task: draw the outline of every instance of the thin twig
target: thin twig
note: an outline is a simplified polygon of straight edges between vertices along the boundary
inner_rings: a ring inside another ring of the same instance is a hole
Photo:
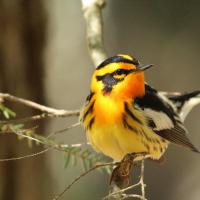
[[[119,194],[124,198],[121,199],[132,198],[130,197],[134,198],[132,197],[143,199],[141,200],[146,200],[145,193],[145,188],[146,186],[144,182],[144,160],[143,161],[142,159],[141,164],[140,178],[139,181],[137,183],[127,187],[123,189],[121,189],[111,193],[105,197],[104,196],[103,200],[107,200],[112,197],[114,198],[115,196]],[[139,186],[140,186],[141,188],[141,195],[133,194],[126,194],[123,192],[129,191],[127,190],[133,189]],[[144,157],[144,159],[146,158],[149,156]]]
[[[117,191],[111,193],[102,199],[105,200],[109,199],[109,198],[119,194],[120,192],[122,194],[127,191],[131,189],[136,188],[136,187],[141,185],[141,184],[140,180],[139,182],[135,184],[130,186],[123,189],[121,189]]]
[[[22,131],[17,131],[13,130],[13,134],[14,133],[19,136],[23,137],[36,142],[41,144],[46,145],[46,146],[55,148],[56,150],[63,151],[65,152],[66,148],[71,147],[79,147],[84,145],[80,143],[76,144],[70,144],[72,145],[66,144],[62,144],[62,143],[60,144],[53,140],[47,137],[44,137],[40,135],[33,133],[30,134],[32,135],[27,135]]]
[[[56,109],[39,104],[32,101],[17,97],[9,94],[1,93],[0,94],[0,99],[23,104],[24,105],[41,111],[42,112],[47,113],[46,117],[63,117],[74,116],[78,116],[79,114],[79,110],[70,110]],[[45,114],[44,116],[40,116],[39,118],[44,118]],[[38,116],[34,118],[37,118],[38,120]]]
[[[35,121],[47,118],[53,117],[54,115],[47,113],[43,113],[39,115],[36,115],[28,117],[21,118],[17,119],[5,120],[1,120],[0,123],[2,125],[7,124],[22,123],[33,121]]]
[[[136,198],[141,200],[145,200],[147,199],[143,198],[143,196],[135,194],[131,194],[127,195],[128,194],[122,194],[122,200],[127,199],[134,198],[135,199]]]
[[[106,163],[98,164],[94,166],[80,175],[71,182],[62,192],[54,197],[53,200],[57,200],[63,196],[63,194],[69,190],[73,185],[83,177],[87,175],[89,173],[93,171],[98,168],[106,166],[111,166],[111,165],[113,166],[118,164],[119,163],[111,162],[110,163]]]
[[[0,159],[0,162],[4,162],[13,161],[24,159],[37,156],[45,153],[53,149],[52,147],[50,148],[48,148],[35,153],[29,154],[24,156],[14,157],[10,158]]]
[[[66,129],[59,130],[49,134],[47,137],[42,136],[35,133],[32,131],[38,127],[36,126],[37,127],[28,128],[30,129],[16,130],[11,128],[11,129],[7,131],[3,131],[2,133],[13,133],[19,136],[27,139],[30,140],[34,141],[40,144],[42,144],[46,146],[55,148],[57,150],[66,152],[66,148],[73,147],[79,147],[85,145],[81,143],[75,144],[70,144],[72,145],[59,143],[52,139],[50,138],[55,134],[60,133],[66,131],[79,125],[80,125],[79,121],[78,123],[73,124],[65,128]],[[26,134],[27,130],[28,131],[30,130],[33,132],[29,132],[29,134]]]
[[[65,151],[66,148],[71,147],[79,147],[84,145],[80,143],[71,145],[65,144],[58,144],[56,145],[53,140],[49,140],[53,135],[67,131],[81,124],[80,123],[80,122],[77,123],[73,124],[61,130],[56,131],[50,134],[46,137],[41,136],[36,134],[34,134],[34,136],[28,135],[25,134],[27,131],[36,129],[38,127],[33,127],[29,129],[24,129],[19,131],[11,130],[7,131],[7,133],[9,133],[11,132],[21,137],[28,138],[26,139],[31,140],[37,142],[46,146],[48,146],[50,147],[41,151],[23,156],[15,157],[10,158],[0,159],[0,162],[13,161],[24,159],[40,155],[52,149],[60,150]],[[5,133],[5,132],[6,131],[2,132]],[[32,133],[28,133],[30,134]],[[33,132],[32,134],[33,135]]]
[[[94,65],[97,66],[104,60],[105,60],[107,56],[106,55],[103,43],[103,38],[102,15],[101,10],[105,2],[104,0],[81,0],[82,2],[82,7],[86,23],[86,30],[88,46],[89,52],[92,59]]]
[[[2,120],[0,122],[1,125],[4,125],[5,124],[25,123],[26,122],[38,121],[38,120],[47,119],[47,118],[64,117],[64,116],[58,116],[58,115],[55,115],[50,113],[43,113],[38,115],[30,116],[30,117],[19,118],[20,119]],[[79,115],[79,111],[77,110],[77,117]],[[75,113],[72,115],[71,116],[75,116],[76,114]],[[70,115],[66,116],[65,117],[70,117]],[[74,112],[76,112],[75,110]]]
[[[146,184],[144,182],[144,160],[142,160],[141,163],[141,169],[140,176],[141,190],[142,196],[145,200],[146,199],[145,196],[145,190]]]
[[[78,123],[75,123],[71,125],[69,125],[69,126],[65,128],[54,132],[48,135],[47,138],[49,138],[53,136],[54,135],[56,135],[67,131],[80,125],[82,124],[80,122],[76,122]]]
[[[39,126],[35,126],[33,127],[24,129],[20,130],[19,129],[20,133],[26,133],[28,131],[32,131],[37,129],[38,127]],[[11,127],[10,127],[6,130],[0,131],[0,134],[2,134],[15,133],[13,132],[17,130],[15,130]]]

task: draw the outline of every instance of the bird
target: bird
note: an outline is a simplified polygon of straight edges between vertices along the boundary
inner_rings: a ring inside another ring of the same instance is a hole
[[[185,118],[194,106],[200,103],[200,91],[196,91],[188,93],[173,93],[158,91],[145,82],[144,75],[144,71],[152,67],[152,64],[146,65],[141,64],[136,58],[126,54],[118,54],[108,58],[99,65],[97,67],[92,75],[90,92],[81,111],[80,120],[84,128],[89,142],[96,151],[100,152],[116,161],[120,161],[128,154],[136,154],[145,153],[146,157],[155,160],[161,159],[170,144],[175,144],[186,148],[198,153],[200,153],[198,149],[190,140],[188,136],[188,132],[184,125]],[[138,156],[137,160],[141,160],[142,156]]]

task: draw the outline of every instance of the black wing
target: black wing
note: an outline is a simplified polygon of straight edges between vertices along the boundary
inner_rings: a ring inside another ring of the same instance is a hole
[[[199,152],[199,151],[190,141],[187,136],[187,131],[184,127],[181,121],[172,104],[168,99],[157,92],[157,91],[146,84],[145,87],[145,94],[143,97],[135,99],[134,105],[139,107],[139,108],[143,110],[144,114],[147,118],[148,124],[149,127],[153,129],[155,133],[159,135],[161,137],[171,142],[188,148],[192,150],[192,151]]]

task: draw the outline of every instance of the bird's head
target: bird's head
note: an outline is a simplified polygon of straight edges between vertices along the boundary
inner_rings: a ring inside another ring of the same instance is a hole
[[[134,58],[128,55],[124,55],[120,54],[121,55],[114,56],[107,59],[100,64],[96,69],[92,77],[91,90],[93,92],[97,94],[101,94],[105,96],[109,96],[115,99],[126,99],[138,97],[143,96],[145,92],[144,71],[145,70],[151,67],[153,65],[140,65],[138,61]]]

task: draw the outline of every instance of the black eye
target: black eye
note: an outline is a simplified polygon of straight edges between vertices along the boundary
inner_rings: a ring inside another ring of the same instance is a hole
[[[118,69],[115,71],[115,75],[121,75],[126,74],[124,69]]]

